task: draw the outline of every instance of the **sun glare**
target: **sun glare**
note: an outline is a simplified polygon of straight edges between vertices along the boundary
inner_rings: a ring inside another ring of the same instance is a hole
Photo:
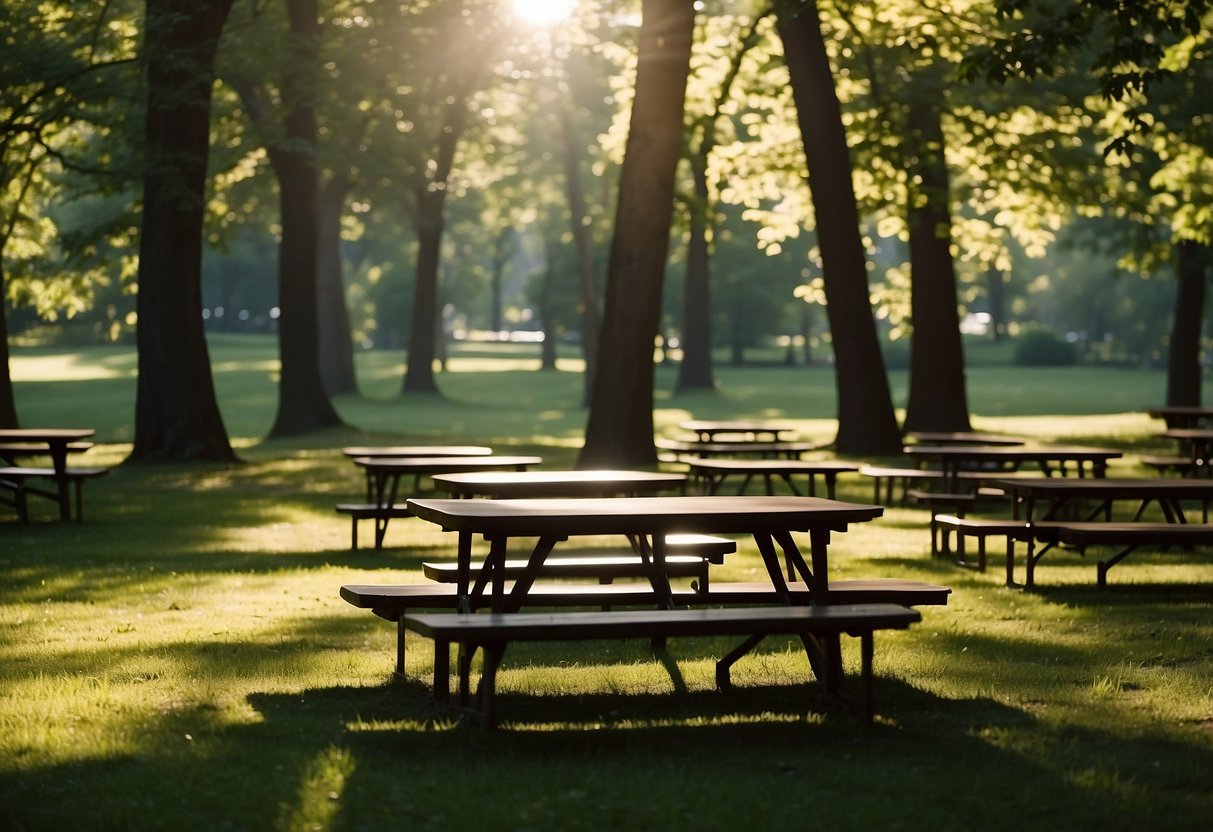
[[[531,25],[542,26],[550,26],[560,23],[570,16],[577,4],[578,0],[512,0],[512,5],[515,13],[523,20]]]

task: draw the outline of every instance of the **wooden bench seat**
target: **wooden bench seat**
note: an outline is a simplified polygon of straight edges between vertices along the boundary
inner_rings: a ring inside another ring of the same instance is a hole
[[[956,561],[963,566],[971,566],[984,573],[986,566],[986,537],[1006,537],[1007,579],[1008,584],[1013,584],[1015,545],[1017,541],[1026,542],[1031,539],[1031,529],[1023,520],[963,517],[954,515],[940,514],[934,520],[942,535],[941,549],[946,553],[951,551],[950,536],[953,532],[956,536]],[[977,539],[977,564],[971,564],[967,559],[965,541],[969,536]]]
[[[398,624],[395,673],[403,677],[405,670],[405,632],[399,621],[411,610],[458,610],[460,602],[456,585],[449,583],[425,583],[420,584],[364,585],[344,585],[339,589],[341,598],[359,609],[370,609],[376,616]],[[525,603],[526,608],[655,606],[658,599],[650,584],[633,582],[601,585],[580,584],[535,583],[528,592]],[[876,578],[831,581],[829,587],[831,603],[893,603],[905,606],[945,606],[951,591],[949,587],[912,580]],[[785,603],[769,582],[715,582],[705,589],[677,588],[673,589],[673,602],[680,606],[729,606]],[[810,593],[804,582],[788,583],[790,600],[806,602]]]
[[[434,692],[440,699],[446,692],[450,676],[449,645],[456,642],[465,648],[460,663],[461,694],[467,697],[467,655],[479,646],[485,653],[479,690],[480,710],[487,727],[496,724],[494,704],[496,677],[507,644],[517,641],[549,641],[720,636],[758,637],[779,634],[836,637],[845,634],[861,639],[861,653],[864,715],[870,719],[873,635],[877,629],[905,629],[922,618],[918,612],[893,604],[712,608],[688,610],[654,610],[599,612],[468,614],[410,614],[403,619],[403,627],[435,641]],[[718,661],[716,678],[719,689],[728,689],[732,654]]]
[[[6,442],[0,444],[0,457],[15,465],[18,458],[33,456],[49,456],[47,445],[36,443]],[[93,447],[93,442],[71,442],[66,445],[66,450],[69,454],[85,452]]]
[[[55,470],[49,467],[17,466],[0,466],[0,483],[4,484],[5,490],[12,492],[11,502],[23,522],[28,520],[27,495],[33,494],[58,502],[60,497],[58,491],[29,484],[28,480],[48,480],[55,481],[57,477]],[[83,520],[83,481],[108,474],[110,469],[106,468],[76,468],[66,468],[64,473],[66,480],[73,490],[74,498],[71,513],[74,520],[79,521]]]
[[[411,515],[406,503],[397,503],[391,506],[381,506],[375,503],[338,503],[335,510],[339,513],[351,515],[351,549],[358,550],[358,524],[360,520],[372,519],[377,522],[389,519],[407,517]],[[382,541],[377,534],[376,546],[381,545]]]
[[[1143,466],[1154,469],[1161,473],[1171,473],[1186,476],[1191,472],[1193,466],[1191,457],[1185,456],[1164,456],[1149,455],[1140,457],[1140,461]]]
[[[1053,545],[1060,544],[1074,546],[1083,554],[1088,546],[1105,545],[1124,547],[1109,560],[1097,562],[1098,586],[1106,586],[1106,573],[1140,546],[1213,547],[1213,524],[1149,522],[1092,522],[1044,521],[1033,524],[1033,534],[1036,540],[1045,543],[1045,547],[1028,562],[1028,581],[1031,586],[1034,563]]]

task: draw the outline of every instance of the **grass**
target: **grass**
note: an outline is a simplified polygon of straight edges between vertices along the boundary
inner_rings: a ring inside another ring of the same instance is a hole
[[[44,505],[31,525],[0,521],[0,813],[5,829],[571,829],[742,828],[755,823],[803,826],[806,819],[841,828],[1206,828],[1213,813],[1213,564],[1180,552],[1136,554],[1111,572],[1109,590],[1095,590],[1094,563],[1065,552],[1042,562],[1034,593],[1004,589],[997,568],[981,575],[931,560],[922,511],[890,507],[884,518],[837,536],[831,549],[839,577],[897,576],[948,583],[955,591],[947,608],[926,608],[921,625],[876,637],[876,723],[869,728],[816,702],[803,655],[789,640],[771,639],[733,670],[738,689],[724,696],[713,689],[713,660],[731,646],[728,640],[674,640],[664,656],[637,642],[515,646],[500,677],[502,731],[486,736],[428,698],[429,645],[410,639],[406,682],[390,680],[395,629],[336,597],[341,583],[421,580],[421,561],[451,554],[450,537],[415,520],[393,522],[385,551],[348,551],[348,522],[331,508],[361,490],[358,474],[337,449],[356,440],[475,442],[540,454],[553,469],[572,463],[585,419],[576,372],[534,373],[529,352],[462,352],[439,379],[446,397],[398,398],[400,368],[389,354],[360,356],[364,398],[344,396],[337,405],[351,426],[292,443],[261,441],[275,408],[272,343],[222,338],[211,345],[225,422],[246,463],[239,466],[122,466],[86,487],[86,523],[59,525]],[[1162,400],[1161,375],[1127,370],[1023,370],[985,365],[970,371],[970,397],[978,428],[1154,450],[1153,425],[1135,410]],[[13,360],[19,407],[25,424],[93,424],[100,433],[89,462],[119,464],[131,438],[135,359],[123,349],[71,353],[21,349]],[[721,368],[719,393],[660,397],[656,419],[663,429],[690,415],[791,418],[810,436],[830,436],[834,385],[829,368]],[[719,578],[759,576],[760,558],[744,542]],[[843,498],[870,499],[865,480],[841,478]]]

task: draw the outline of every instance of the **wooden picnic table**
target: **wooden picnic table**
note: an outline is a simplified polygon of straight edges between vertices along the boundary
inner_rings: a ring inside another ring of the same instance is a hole
[[[905,434],[905,438],[917,444],[945,446],[954,445],[1015,446],[1021,446],[1026,444],[1024,439],[1007,435],[967,431],[941,432],[912,431]]]
[[[723,456],[797,459],[804,453],[822,448],[823,444],[812,442],[788,440],[769,441],[715,442],[706,442],[659,438],[654,442],[658,449],[672,452],[684,459],[691,458],[706,458]]]
[[[470,445],[450,446],[412,445],[408,446],[352,446],[343,448],[341,453],[348,458],[410,458],[461,457],[467,456],[476,457],[492,455],[493,451],[490,447]]]
[[[1039,523],[1054,524],[1066,514],[1076,514],[1075,523],[1088,523],[1100,518],[1105,522],[1112,522],[1114,502],[1136,503],[1131,520],[1137,523],[1151,502],[1157,502],[1167,522],[1179,524],[1188,523],[1182,507],[1182,501],[1201,501],[1203,520],[1207,522],[1207,505],[1213,498],[1213,480],[1202,479],[1150,478],[1119,478],[1015,477],[991,480],[992,484],[1004,489],[1012,496],[1016,519],[1024,520],[1031,532]],[[1025,586],[1034,585],[1035,566],[1057,541],[1051,529],[1044,547],[1037,550],[1040,535],[1033,533],[1028,536]],[[1008,583],[1013,583],[1012,565],[1008,562]],[[1088,503],[1086,513],[1082,513],[1084,500]]]
[[[796,434],[797,430],[795,426],[759,420],[690,420],[679,424],[680,429],[696,434],[701,442],[714,442],[718,436],[736,436],[742,441],[783,441]]]
[[[908,445],[903,448],[904,454],[917,459],[935,462],[944,473],[945,491],[960,492],[960,472],[976,470],[1017,471],[1024,463],[1034,463],[1047,476],[1066,476],[1071,465],[1077,477],[1104,477],[1110,460],[1122,457],[1122,452],[1107,449],[1083,446],[1055,445],[1034,447],[1024,446],[954,445],[946,446]]]
[[[830,603],[828,549],[831,532],[845,532],[850,524],[874,519],[883,513],[883,507],[806,497],[728,496],[683,496],[675,497],[623,497],[596,499],[565,498],[502,500],[476,499],[410,499],[407,506],[413,515],[458,534],[457,553],[459,568],[457,591],[461,612],[472,613],[487,591],[493,613],[513,613],[520,609],[545,559],[560,542],[574,536],[619,534],[647,539],[653,560],[652,585],[660,607],[671,610],[674,605],[665,563],[667,535],[679,533],[753,535],[775,591],[786,606],[806,602],[790,594],[776,545],[809,589],[808,604],[823,605]],[[496,566],[505,563],[508,543],[511,538],[532,538],[536,541],[525,572],[516,578],[507,598],[503,571]],[[837,637],[822,643],[820,654],[814,652],[817,646],[805,643],[811,663],[833,686],[841,676],[841,656]],[[489,541],[489,552],[473,584],[471,572],[472,542],[477,535]],[[755,647],[762,637],[757,633],[721,660],[727,676],[727,667]],[[811,568],[793,538],[793,532],[809,533]],[[468,661],[460,657],[461,691],[467,688]]]
[[[50,473],[55,485],[54,492],[37,492],[59,503],[60,521],[71,520],[70,480],[67,463],[70,445],[91,438],[96,432],[91,429],[53,429],[0,429],[0,443],[10,443],[36,448],[44,448],[51,461]],[[18,480],[27,475],[14,474],[12,479],[6,477],[0,469],[0,487],[16,493],[24,486]],[[13,472],[27,469],[13,468]]]
[[[407,505],[413,515],[458,533],[459,593],[467,609],[472,609],[488,589],[495,611],[518,608],[535,577],[531,574],[516,580],[510,600],[503,597],[503,583],[492,572],[494,563],[503,562],[509,538],[537,538],[530,561],[536,571],[557,543],[571,536],[620,534],[647,538],[657,572],[655,589],[660,599],[670,599],[668,580],[662,573],[666,534],[752,534],[776,589],[789,598],[776,543],[811,590],[815,604],[828,602],[828,567],[827,548],[830,531],[845,532],[849,524],[873,519],[883,514],[883,507],[806,497],[730,496],[567,498],[507,500],[409,499]],[[470,572],[472,539],[480,535],[490,542],[490,552],[474,586]],[[809,532],[812,566],[811,570],[792,537],[792,532]]]
[[[833,460],[796,460],[763,459],[751,460],[727,459],[685,459],[691,474],[703,483],[703,491],[710,495],[716,495],[727,477],[740,475],[743,479],[736,493],[743,494],[752,479],[756,476],[762,477],[767,495],[773,494],[775,479],[782,480],[795,496],[802,496],[793,478],[797,476],[804,476],[807,480],[806,492],[808,496],[816,496],[816,477],[821,476],[825,485],[827,498],[834,499],[836,495],[836,478],[839,473],[859,471],[859,464]]]
[[[390,517],[408,512],[398,507],[399,485],[401,477],[410,476],[414,477],[414,490],[418,489],[421,477],[450,473],[501,470],[523,471],[532,466],[542,464],[542,458],[537,456],[502,456],[403,457],[354,457],[353,462],[364,470],[371,481],[371,504],[370,515],[376,523],[376,548],[381,547]],[[358,515],[354,514],[354,521],[356,527]]]

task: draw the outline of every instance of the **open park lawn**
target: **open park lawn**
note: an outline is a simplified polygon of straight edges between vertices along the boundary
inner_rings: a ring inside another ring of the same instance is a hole
[[[734,691],[714,690],[714,660],[732,647],[732,639],[671,640],[663,653],[640,640],[513,646],[499,679],[501,729],[484,733],[429,697],[430,644],[410,638],[406,681],[392,680],[395,627],[337,597],[343,583],[421,582],[421,562],[451,556],[454,539],[417,519],[392,521],[385,550],[349,550],[349,522],[333,506],[361,494],[361,475],[339,452],[347,444],[470,443],[545,457],[544,469],[572,465],[584,425],[579,374],[534,372],[534,355],[457,353],[438,380],[445,398],[400,398],[399,356],[361,355],[362,394],[336,402],[351,427],[290,442],[262,442],[275,408],[274,345],[269,339],[226,339],[212,343],[216,382],[229,432],[245,465],[122,466],[85,486],[84,523],[59,524],[36,502],[31,524],[0,518],[0,828],[16,830],[163,829],[182,830],[743,829],[1209,829],[1213,822],[1213,563],[1208,552],[1140,552],[1112,571],[1106,590],[1096,589],[1094,558],[1063,552],[1042,560],[1034,592],[1005,589],[999,564],[981,574],[930,557],[925,511],[899,507],[832,540],[835,577],[903,577],[951,585],[948,607],[924,607],[920,625],[876,636],[874,724],[820,704],[798,641],[772,637],[733,669]],[[1131,454],[1173,450],[1152,437],[1162,427],[1135,410],[1162,402],[1162,374],[1122,369],[1033,370],[994,365],[969,370],[974,428],[1125,449],[1111,475],[1144,475]],[[134,393],[134,351],[117,348],[64,354],[25,349],[12,359],[24,425],[95,427],[98,439],[88,464],[118,465],[130,447]],[[807,439],[832,437],[833,381],[830,367],[721,368],[719,393],[658,398],[660,432],[687,418],[771,418],[798,423]],[[757,580],[765,573],[752,541],[743,541],[713,580]],[[871,484],[854,474],[840,478],[840,498],[870,502]],[[848,670],[858,667],[857,647],[843,643]],[[670,390],[673,371],[660,369],[659,387]]]

